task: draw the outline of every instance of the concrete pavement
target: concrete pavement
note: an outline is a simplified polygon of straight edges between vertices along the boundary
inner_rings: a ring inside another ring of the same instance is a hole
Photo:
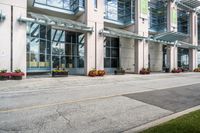
[[[199,100],[200,90],[198,86],[200,85],[200,74],[196,73],[183,73],[181,74],[166,74],[138,75],[107,76],[98,78],[80,77],[56,78],[42,78],[28,79],[20,81],[12,81],[0,82],[0,132],[22,132],[26,133],[45,132],[52,133],[56,132],[63,133],[84,132],[82,133],[95,132],[122,132],[169,115],[174,113],[191,107],[199,104]],[[180,104],[183,100],[186,106],[176,106]]]

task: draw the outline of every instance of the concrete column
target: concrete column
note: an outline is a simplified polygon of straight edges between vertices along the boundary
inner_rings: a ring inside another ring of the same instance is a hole
[[[135,22],[135,29],[136,33],[142,36],[148,37],[148,0],[136,0],[135,3]],[[147,42],[144,40],[135,40],[135,73],[139,73],[139,71],[143,68],[147,68],[148,66],[148,62],[149,62],[148,58],[149,50],[148,42]]]
[[[177,7],[175,3],[174,3],[170,0],[168,0],[167,16],[168,18],[167,27],[168,31],[172,31],[177,32]],[[167,57],[168,62],[170,70],[175,69],[173,68],[177,68],[178,57],[177,56],[177,51],[178,51],[176,46],[168,46]]]
[[[0,34],[1,38],[0,51],[0,70],[3,69],[7,69],[9,72],[11,69],[11,7],[10,5],[2,4],[0,2],[0,10],[2,10],[2,13],[6,15],[6,19],[4,21],[0,22]]]
[[[104,13],[104,1],[98,0],[97,7],[96,9],[93,2],[93,0],[87,0],[86,3],[86,22],[88,26],[93,27],[94,27],[94,31],[91,35],[91,33],[87,33],[86,38],[86,44],[85,60],[86,58],[85,65],[85,74],[89,74],[87,73],[92,69],[99,69],[103,70],[104,68],[104,48],[103,43],[104,39],[102,35],[101,37],[99,33],[104,27],[104,17],[103,19]]]
[[[191,12],[190,15],[190,26],[191,24],[190,29],[190,35],[191,33],[190,38],[190,43],[194,45],[195,46],[199,45],[198,44],[198,25],[197,18],[198,18],[196,13],[195,12]],[[192,71],[196,68],[197,68],[198,65],[197,60],[197,49],[189,49],[189,67],[190,71]]]
[[[0,23],[0,27],[2,26],[1,30],[0,31],[1,36],[3,36],[4,44],[2,49],[4,50],[2,51],[0,50],[0,61],[5,62],[3,63],[4,65],[2,66],[0,65],[1,68],[4,68],[10,70],[8,71],[13,71],[16,69],[20,69],[24,72],[26,73],[26,24],[21,24],[18,22],[18,18],[21,16],[26,17],[27,13],[27,0],[19,0],[15,1],[11,0],[1,0],[0,3],[0,8],[2,8],[6,15],[6,19],[1,25]],[[2,45],[1,44],[0,48],[1,50]],[[1,57],[1,54],[2,55],[4,56]]]

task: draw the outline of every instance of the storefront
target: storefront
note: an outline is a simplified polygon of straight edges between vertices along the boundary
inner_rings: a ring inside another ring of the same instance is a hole
[[[186,70],[189,70],[189,49],[183,48],[178,48],[178,67]]]
[[[34,23],[29,23],[28,27],[27,38],[28,42],[27,43],[27,72],[51,72],[52,69],[56,69],[58,68],[63,69],[67,69],[72,74],[84,74],[84,45],[85,35],[82,33],[63,30],[57,29],[50,26],[47,26]]]

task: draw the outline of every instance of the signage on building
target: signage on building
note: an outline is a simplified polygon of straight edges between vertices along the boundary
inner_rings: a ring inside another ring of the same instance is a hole
[[[172,23],[175,28],[177,25],[177,9],[174,7],[172,11]]]
[[[140,6],[141,12],[140,10],[141,14],[141,17],[144,18],[148,19],[148,0],[141,0]]]

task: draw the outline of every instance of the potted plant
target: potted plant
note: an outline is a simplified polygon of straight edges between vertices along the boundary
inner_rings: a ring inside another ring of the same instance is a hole
[[[90,71],[89,72],[88,76],[93,77],[98,76],[98,71],[95,69],[94,69]]]
[[[172,73],[180,73],[182,71],[179,69],[174,68],[172,71]]]
[[[194,72],[200,72],[200,68],[196,68],[195,67]]]
[[[149,74],[150,74],[150,69],[148,68],[142,68],[139,73],[144,75]]]
[[[122,68],[120,68],[114,71],[115,76],[116,75],[124,75],[125,74],[125,70]]]
[[[22,80],[22,78],[25,74],[19,69],[16,69],[14,73],[13,71],[11,74],[11,79],[14,80]]]
[[[10,74],[9,72],[8,74],[6,69],[2,69],[4,70],[0,70],[0,80],[8,80],[10,78]]]
[[[68,75],[68,71],[63,69],[62,70],[56,69],[52,71],[52,77],[67,77]]]
[[[97,71],[98,75],[99,76],[104,76],[106,74],[105,70],[99,70]]]

